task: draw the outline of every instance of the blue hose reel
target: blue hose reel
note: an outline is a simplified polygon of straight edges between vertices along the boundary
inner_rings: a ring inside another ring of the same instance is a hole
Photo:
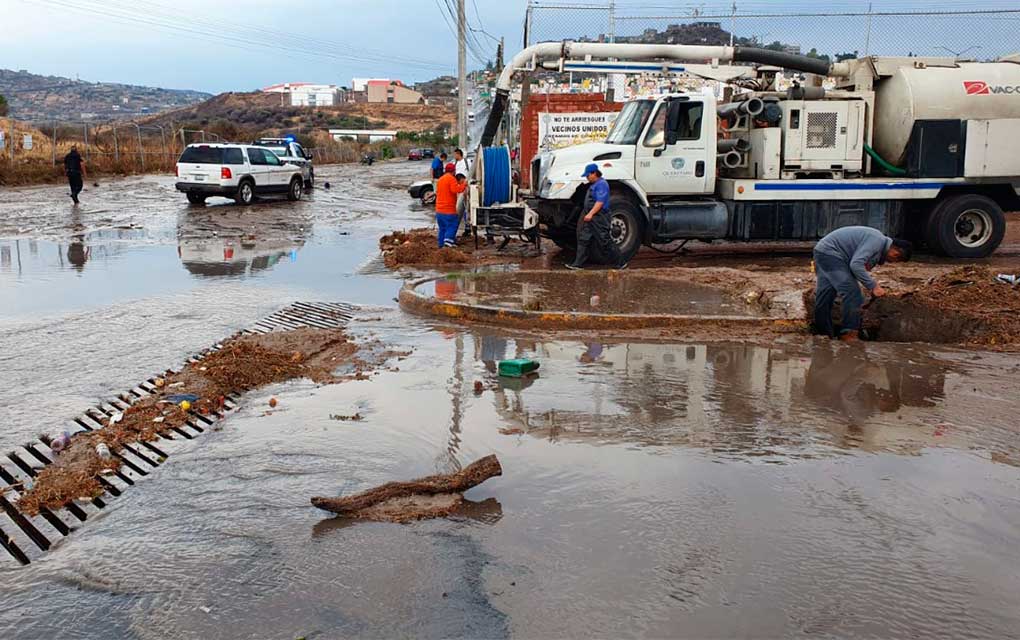
[[[512,180],[511,175],[510,154],[507,145],[497,147],[487,147],[482,149],[483,187],[483,199],[482,206],[488,207],[498,204],[505,204],[511,201],[512,190],[511,186]]]

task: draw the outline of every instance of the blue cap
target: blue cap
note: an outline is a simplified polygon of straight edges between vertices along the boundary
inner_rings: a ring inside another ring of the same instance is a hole
[[[590,163],[584,168],[584,172],[581,177],[586,177],[593,172],[598,171],[598,165],[595,163]]]

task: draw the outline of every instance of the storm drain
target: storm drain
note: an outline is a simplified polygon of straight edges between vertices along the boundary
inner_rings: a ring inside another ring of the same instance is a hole
[[[111,452],[122,464],[114,473],[96,477],[105,490],[101,497],[77,500],[60,509],[42,508],[36,517],[18,511],[17,504],[22,492],[31,488],[38,473],[56,458],[46,437],[29,442],[0,456],[0,544],[8,555],[0,554],[0,569],[4,564],[15,562],[26,565],[39,558],[56,543],[96,516],[112,501],[163,463],[173,452],[201,434],[218,420],[238,407],[239,393],[227,394],[223,409],[208,416],[192,411],[185,425],[165,429],[156,441],[125,444],[122,450]],[[270,315],[242,331],[238,335],[260,334],[304,328],[341,329],[353,316],[356,307],[342,303],[311,303],[297,302]],[[93,406],[63,426],[71,434],[102,429],[113,414],[124,411],[138,400],[157,393],[156,378],[181,370],[177,369],[153,376],[128,391]],[[188,359],[188,363],[199,362],[208,354],[222,348],[221,342],[209,349]]]

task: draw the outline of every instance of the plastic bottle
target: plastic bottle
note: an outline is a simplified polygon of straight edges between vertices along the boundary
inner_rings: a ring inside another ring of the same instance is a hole
[[[95,449],[100,458],[104,459],[111,459],[112,455],[108,446],[104,443],[99,443]]]
[[[49,446],[53,452],[58,454],[68,446],[71,437],[67,431],[63,431],[63,432],[51,438]]]

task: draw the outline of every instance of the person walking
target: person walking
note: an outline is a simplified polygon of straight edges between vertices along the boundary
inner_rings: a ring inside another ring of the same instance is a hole
[[[603,256],[618,269],[625,269],[628,264],[620,253],[610,234],[611,213],[609,209],[610,201],[610,187],[595,163],[589,163],[584,170],[584,176],[590,182],[582,211],[586,212],[577,233],[577,249],[574,261],[566,265],[567,269],[579,270],[583,268],[588,258],[589,246],[593,241],[597,243]]]
[[[69,182],[70,190],[70,196],[75,204],[79,204],[78,194],[82,191],[84,182],[87,177],[86,166],[75,145],[71,147],[70,152],[64,156],[64,170]]]
[[[436,185],[436,219],[438,227],[438,248],[456,246],[456,236],[459,225],[459,215],[457,211],[457,197],[467,189],[466,175],[455,173],[455,163],[448,163],[445,168],[445,172]]]
[[[815,245],[813,254],[816,277],[814,312],[814,326],[816,333],[833,337],[832,308],[837,296],[841,298],[842,314],[840,340],[853,341],[859,339],[863,302],[862,285],[876,298],[882,297],[887,293],[870,275],[871,268],[886,262],[906,262],[912,257],[912,245],[909,241],[889,238],[876,229],[864,226],[850,226],[836,229],[824,237]]]

